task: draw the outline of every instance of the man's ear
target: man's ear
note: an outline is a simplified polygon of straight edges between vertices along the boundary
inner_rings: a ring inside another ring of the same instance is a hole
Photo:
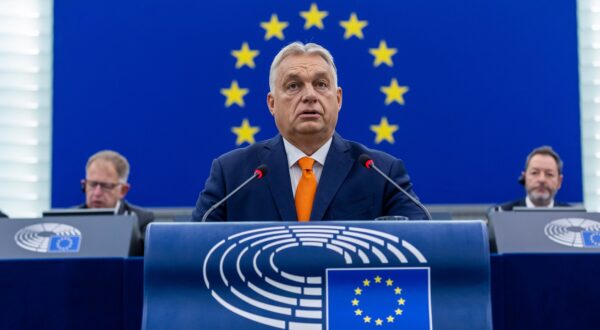
[[[342,94],[342,89],[341,87],[337,87],[337,95],[338,107],[338,111],[340,111],[342,106],[342,98],[343,92]]]
[[[525,184],[525,172],[523,171],[518,178],[518,183],[524,186]]]
[[[267,95],[267,105],[272,116],[273,114],[274,116],[275,100],[271,92],[270,91]]]
[[[129,183],[125,183],[120,185],[120,191],[121,199],[125,197],[129,190],[130,190],[131,186]]]

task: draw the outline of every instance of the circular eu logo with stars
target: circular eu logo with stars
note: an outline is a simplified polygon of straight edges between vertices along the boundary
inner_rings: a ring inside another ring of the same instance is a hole
[[[412,290],[404,287],[418,284],[420,288],[428,288],[428,269],[419,269],[422,273],[407,272],[415,269],[401,268],[410,264],[427,264],[426,258],[414,245],[382,231],[346,226],[289,225],[249,230],[232,235],[214,245],[204,259],[203,270],[204,281],[213,298],[226,309],[246,319],[279,329],[323,329],[326,318],[324,307],[339,303],[357,325],[385,323],[390,325],[399,323],[406,312],[403,307],[411,301],[418,302],[428,297],[428,290]],[[421,311],[412,311],[411,317],[424,314],[429,325],[427,307]],[[307,261],[298,262],[299,258],[309,259],[312,269],[301,268]],[[379,294],[386,297],[386,306],[379,306]],[[216,267],[217,272],[207,271]],[[406,270],[401,274],[395,271]],[[414,295],[406,296],[407,292]]]
[[[559,244],[572,247],[583,248],[600,248],[600,222],[588,219],[580,218],[561,218],[553,221],[547,224],[544,229],[545,235],[551,240]]]
[[[76,228],[69,225],[57,223],[40,223],[28,226],[21,229],[15,234],[14,238],[17,245],[25,250],[42,253],[61,253],[78,252],[81,239],[81,232]]]

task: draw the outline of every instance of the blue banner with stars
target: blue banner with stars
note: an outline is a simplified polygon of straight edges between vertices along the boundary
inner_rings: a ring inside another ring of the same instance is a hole
[[[563,156],[565,181],[557,199],[576,202],[582,200],[576,9],[574,1],[562,0],[547,2],[514,0],[490,2],[474,0],[421,2],[417,1],[357,0],[284,1],[280,0],[242,1],[93,0],[83,1],[55,0],[54,21],[52,205],[59,208],[81,203],[79,184],[87,158],[100,149],[114,149],[124,154],[131,162],[129,201],[146,206],[193,206],[208,174],[211,160],[223,153],[278,134],[266,104],[269,68],[274,55],[292,41],[317,42],[330,50],[336,62],[343,99],[337,130],[343,137],[389,153],[404,160],[418,195],[426,203],[497,203],[523,196],[523,189],[516,181],[528,152],[539,145],[550,144]]]
[[[430,291],[429,268],[384,268],[380,269],[327,269],[327,288],[328,330],[345,330],[370,328],[427,330],[431,330],[431,310]]]

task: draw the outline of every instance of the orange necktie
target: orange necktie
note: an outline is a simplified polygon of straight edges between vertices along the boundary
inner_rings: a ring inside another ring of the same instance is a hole
[[[313,165],[315,161],[314,159],[308,157],[304,157],[297,161],[302,171],[302,176],[299,181],[295,196],[295,202],[298,221],[309,221],[311,213],[317,185],[316,178],[313,171]]]

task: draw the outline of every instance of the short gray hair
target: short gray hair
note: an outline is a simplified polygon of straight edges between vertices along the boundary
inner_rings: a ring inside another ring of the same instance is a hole
[[[536,148],[532,151],[530,153],[527,157],[525,167],[525,171],[527,170],[530,162],[533,156],[540,154],[541,155],[551,156],[555,161],[557,165],[559,175],[561,175],[563,171],[563,162],[558,153],[554,151],[552,147],[547,145],[545,145],[540,147]]]
[[[130,166],[128,160],[124,156],[119,153],[115,151],[109,150],[103,150],[96,153],[89,158],[86,165],[86,172],[93,162],[97,160],[102,160],[107,161],[113,164],[120,181],[123,183],[127,183],[128,178],[130,171]]]
[[[316,54],[322,57],[332,69],[333,72],[334,86],[337,87],[337,69],[334,62],[333,57],[327,49],[315,43],[311,43],[303,44],[302,42],[296,41],[282,48],[273,60],[270,68],[269,79],[269,83],[270,91],[273,92],[278,68],[282,61],[289,56],[293,55]]]

